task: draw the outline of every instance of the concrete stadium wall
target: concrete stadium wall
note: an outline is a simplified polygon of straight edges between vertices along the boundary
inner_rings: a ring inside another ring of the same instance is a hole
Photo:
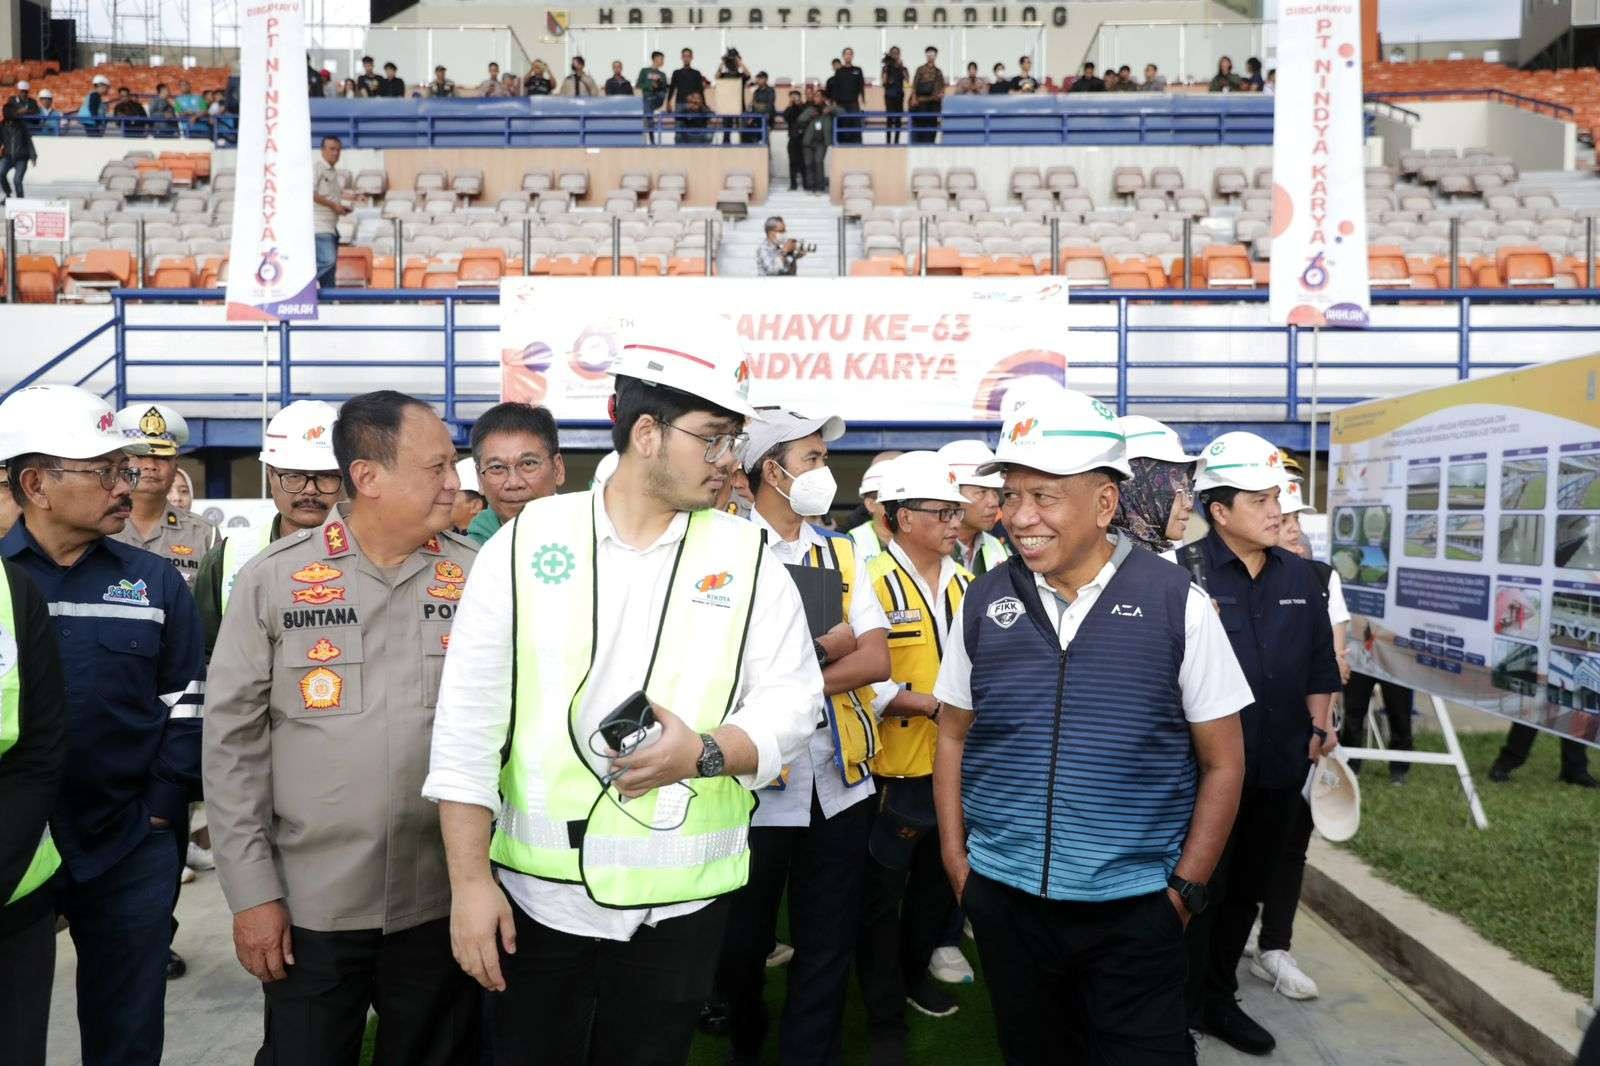
[[[1422,121],[1409,129],[1412,149],[1486,147],[1495,154],[1512,157],[1521,170],[1547,170],[1572,169],[1576,153],[1576,128],[1573,124],[1509,105],[1482,101],[1399,101],[1400,105],[1419,114]]]
[[[39,158],[28,174],[28,182],[96,182],[105,163],[122,159],[128,151],[203,153],[213,155],[213,170],[234,165],[235,152],[232,148],[214,149],[211,141],[188,139],[164,139],[110,136],[95,138],[78,136],[38,137],[34,141]],[[354,173],[363,169],[384,169],[382,150],[346,149],[339,166]]]

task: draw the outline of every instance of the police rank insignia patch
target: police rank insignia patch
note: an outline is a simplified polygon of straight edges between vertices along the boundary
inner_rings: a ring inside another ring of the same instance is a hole
[[[308,672],[300,681],[299,685],[304,705],[308,709],[337,709],[341,704],[343,680],[337,673],[325,667],[319,667]]]

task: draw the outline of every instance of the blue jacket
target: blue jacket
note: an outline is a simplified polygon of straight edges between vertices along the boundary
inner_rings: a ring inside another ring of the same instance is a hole
[[[0,554],[25,571],[44,596],[55,630],[66,680],[69,746],[59,800],[51,820],[53,835],[72,878],[83,882],[109,869],[148,835],[152,815],[183,825],[188,803],[200,797],[200,739],[204,660],[203,632],[196,605],[181,575],[166,560],[146,551],[103,538],[90,546],[72,567],[61,568],[45,553],[20,520],[0,543]]]
[[[1137,550],[1124,537],[1112,559],[1116,570],[1064,653],[1031,573],[1017,556],[973,582],[962,606],[963,637],[972,665],[971,689],[975,716],[963,750],[962,793],[971,868],[987,877],[1033,895],[1055,900],[1108,901],[1161,891],[1180,856],[1192,813],[1199,779],[1178,679],[1186,647],[1185,608],[1190,582],[1187,571],[1148,552]]]

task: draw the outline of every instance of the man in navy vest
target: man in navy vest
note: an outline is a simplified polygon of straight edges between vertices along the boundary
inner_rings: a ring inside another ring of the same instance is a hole
[[[943,703],[935,768],[935,791],[944,865],[974,929],[1006,1062],[1185,1063],[1191,1060],[1184,1001],[1184,926],[1207,907],[1208,884],[1232,825],[1245,767],[1238,713],[1252,697],[1212,605],[1183,569],[1107,531],[1118,504],[1118,483],[1129,476],[1124,440],[1111,411],[1085,394],[1047,387],[1015,402],[1003,425],[996,462],[979,471],[1003,470],[1002,513],[1018,554],[972,583],[952,631],[934,695]]]
[[[1274,1049],[1275,1039],[1238,1006],[1236,973],[1249,933],[1276,871],[1290,852],[1293,825],[1310,762],[1338,745],[1331,728],[1331,697],[1341,686],[1329,617],[1319,578],[1309,562],[1278,546],[1283,461],[1277,447],[1253,434],[1238,432],[1221,435],[1203,450],[1196,473],[1196,493],[1211,530],[1199,547],[1206,583],[1254,697],[1240,717],[1245,749],[1245,776],[1238,814],[1225,856],[1213,878],[1217,907],[1190,930],[1188,1003],[1192,1023],[1246,1054],[1264,1055]]]

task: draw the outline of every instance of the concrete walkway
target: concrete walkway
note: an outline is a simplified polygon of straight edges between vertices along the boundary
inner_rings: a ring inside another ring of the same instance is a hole
[[[1371,959],[1309,912],[1302,911],[1296,926],[1296,957],[1321,986],[1321,999],[1297,1004],[1277,995],[1266,984],[1240,970],[1245,1008],[1279,1038],[1279,1048],[1270,1060],[1251,1059],[1211,1039],[1202,1043],[1202,1066],[1220,1066],[1267,1061],[1293,1066],[1308,1064],[1471,1066],[1496,1062]],[[167,1004],[167,1047],[163,1062],[172,1066],[236,1066],[250,1063],[261,1038],[260,986],[235,961],[231,941],[231,922],[213,873],[203,873],[181,893],[176,947],[189,963],[187,976],[169,985]],[[79,1062],[73,982],[75,958],[68,935],[58,939],[58,960],[52,1008],[51,1066],[70,1066]]]

